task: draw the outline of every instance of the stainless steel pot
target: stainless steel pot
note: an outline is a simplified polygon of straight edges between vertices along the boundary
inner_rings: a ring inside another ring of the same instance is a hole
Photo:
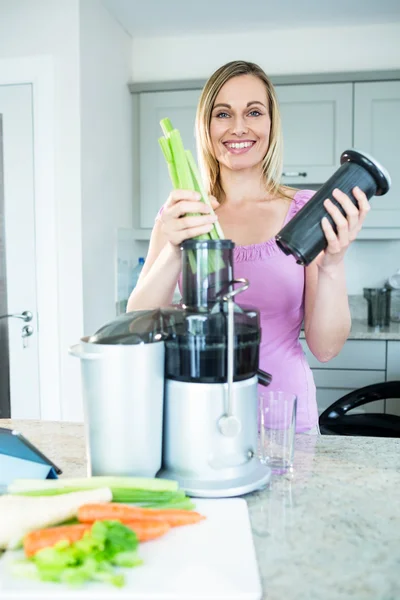
[[[109,475],[154,477],[161,467],[162,455],[163,402],[164,386],[164,357],[165,349],[163,340],[150,343],[136,343],[131,345],[96,343],[89,342],[90,337],[83,337],[80,343],[70,348],[68,353],[81,359],[81,371],[89,471],[89,475]]]

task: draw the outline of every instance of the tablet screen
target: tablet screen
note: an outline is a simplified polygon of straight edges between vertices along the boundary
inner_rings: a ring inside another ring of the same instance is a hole
[[[58,467],[33,445],[23,435],[16,431],[6,428],[0,428],[0,454],[3,454],[46,465],[52,466],[57,474],[62,474],[62,470]]]

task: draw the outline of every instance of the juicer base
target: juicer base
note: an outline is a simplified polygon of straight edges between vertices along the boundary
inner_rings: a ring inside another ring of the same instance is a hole
[[[175,471],[168,469],[162,469],[157,475],[157,477],[177,481],[180,487],[189,497],[216,498],[223,498],[240,496],[260,489],[269,482],[271,475],[271,469],[263,464],[258,463],[253,470],[245,475],[233,479],[219,480],[211,480],[191,479],[182,477]]]

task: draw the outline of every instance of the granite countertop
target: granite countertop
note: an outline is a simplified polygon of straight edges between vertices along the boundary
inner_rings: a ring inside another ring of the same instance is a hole
[[[400,596],[400,439],[355,437],[297,435],[294,473],[283,476],[274,476],[265,490],[247,495],[254,541],[262,580],[264,600],[341,600],[345,599],[370,600],[398,600]],[[0,426],[12,427],[20,431],[62,469],[66,477],[86,476],[85,442],[83,426],[77,423],[0,420]]]
[[[351,295],[348,297],[352,323],[351,330],[348,339],[359,340],[377,340],[400,341],[400,322],[396,321],[390,320],[389,325],[385,327],[373,327],[368,325],[368,309],[366,300],[364,299],[362,295]],[[305,337],[303,328],[300,334],[300,339],[304,339]]]
[[[367,319],[361,319],[353,318],[352,321],[351,331],[347,339],[360,340],[379,340],[400,341],[400,322],[390,322],[389,327],[374,327],[368,326]],[[301,330],[300,339],[305,339],[304,330]]]

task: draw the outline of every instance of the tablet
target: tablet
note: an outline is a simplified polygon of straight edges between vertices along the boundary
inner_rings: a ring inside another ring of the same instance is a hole
[[[0,427],[0,485],[7,485],[12,479],[21,478],[55,478],[62,473],[62,470],[56,465],[18,431]]]

